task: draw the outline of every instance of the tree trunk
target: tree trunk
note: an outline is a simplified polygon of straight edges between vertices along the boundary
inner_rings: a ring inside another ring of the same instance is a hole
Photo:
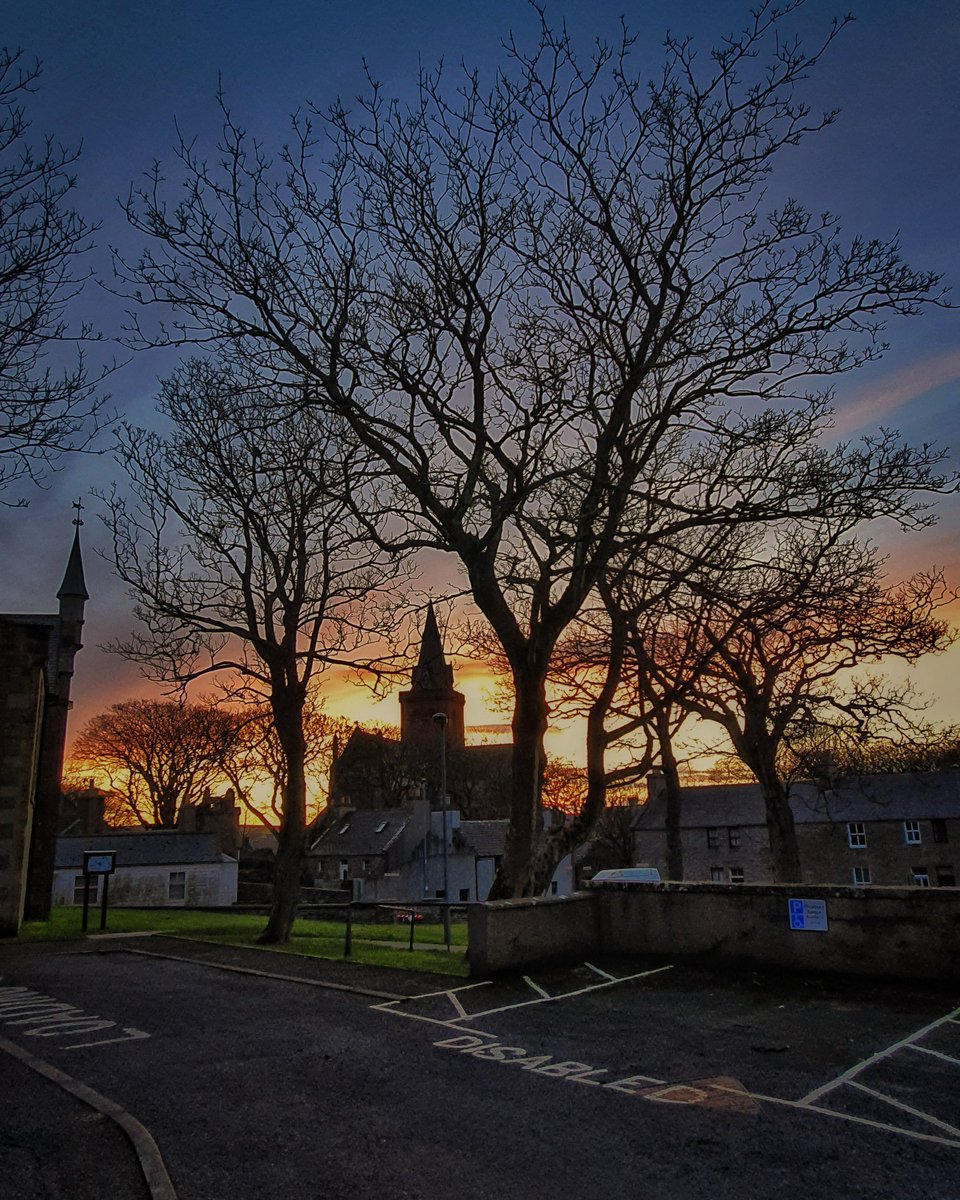
[[[622,620],[613,620],[604,683],[590,707],[587,717],[586,745],[587,759],[587,790],[583,805],[574,820],[555,829],[541,839],[533,864],[532,894],[541,894],[545,892],[560,861],[588,839],[605,810],[607,790],[606,753],[608,742],[606,721],[621,678],[625,645],[626,626]]]
[[[780,883],[801,882],[801,872],[799,851],[794,820],[784,785],[774,771],[772,777],[759,779],[764,799],[774,881]]]
[[[534,894],[534,859],[540,827],[540,798],[544,760],[543,741],[547,726],[548,714],[545,692],[545,672],[530,669],[522,673],[514,670],[515,701],[512,725],[513,736],[511,792],[511,821],[502,865],[490,893],[490,899],[514,898]]]
[[[663,781],[665,812],[665,852],[667,879],[672,880],[682,880],[684,876],[682,837],[682,793],[677,762],[673,752],[668,720],[665,714],[657,712],[657,732]]]
[[[285,759],[285,778],[282,793],[282,815],[278,838],[271,910],[266,928],[257,941],[263,944],[282,944],[288,942],[299,901],[301,872],[305,847],[306,814],[305,747],[302,718],[303,702],[298,688],[293,693],[286,689],[280,694],[274,693],[271,701],[274,721]]]
[[[800,859],[795,824],[786,789],[776,767],[776,748],[767,738],[748,732],[737,748],[743,760],[754,774],[760,786],[764,801],[774,883],[800,882],[801,878]]]

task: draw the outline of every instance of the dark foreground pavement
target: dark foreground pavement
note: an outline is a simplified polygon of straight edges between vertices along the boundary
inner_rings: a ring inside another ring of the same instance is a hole
[[[597,1196],[665,1198],[775,1197],[960,1200],[960,997],[940,991],[863,982],[780,979],[632,962],[594,963],[487,986],[158,938],[0,950],[0,1036],[118,1102],[154,1136],[179,1200],[257,1200],[275,1197],[446,1200],[518,1197],[570,1200]],[[145,1195],[135,1153],[116,1127],[0,1051],[0,1196],[128,1199]]]

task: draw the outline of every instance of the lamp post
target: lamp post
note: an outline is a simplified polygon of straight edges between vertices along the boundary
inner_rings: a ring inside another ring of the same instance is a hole
[[[440,753],[439,757],[442,816],[443,893],[443,917],[444,937],[446,949],[449,953],[451,944],[450,931],[449,906],[448,852],[447,843],[447,817],[448,807],[446,765],[446,732],[447,716],[443,713],[435,713],[433,719],[439,730],[440,744]]]

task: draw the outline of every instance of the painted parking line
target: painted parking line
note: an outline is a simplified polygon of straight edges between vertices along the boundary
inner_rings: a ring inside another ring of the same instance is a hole
[[[482,985],[475,984],[406,998],[403,1009],[395,1002],[373,1006],[378,1010],[446,1028],[455,1035],[433,1043],[437,1049],[462,1053],[483,1061],[514,1067],[567,1083],[593,1086],[652,1102],[707,1108],[735,1115],[756,1115],[764,1104],[786,1107],[801,1113],[827,1117],[863,1127],[960,1150],[960,1129],[857,1080],[857,1075],[902,1050],[916,1050],[946,1064],[945,1069],[960,1065],[960,1059],[917,1044],[922,1038],[947,1025],[960,1024],[960,1007],[861,1062],[797,1100],[749,1091],[739,1080],[728,1076],[669,1081],[641,1074],[619,1078],[609,1069],[548,1054],[540,1054],[500,1041],[500,1036],[464,1023],[522,1008],[576,998],[616,984],[650,976],[671,968],[665,967],[616,979],[593,967],[594,972],[605,977],[603,982],[551,996],[529,978],[524,980],[539,996],[467,1014],[458,994]],[[842,1086],[850,1086],[930,1125],[930,1133],[834,1109],[817,1102]],[[434,1000],[446,997],[454,1014],[441,1018],[408,1009],[419,1000]]]
[[[883,1061],[902,1049],[910,1047],[935,1030],[948,1023],[956,1023],[960,1012],[958,1008],[886,1048],[871,1055],[832,1080],[808,1093],[798,1103],[805,1104],[815,1102],[833,1090],[851,1081],[864,1070]]]
[[[607,976],[603,982],[593,984],[567,992],[550,994],[528,977],[523,977],[525,982],[537,995],[533,1000],[521,1000],[477,1011],[467,1011],[459,997],[463,993],[492,983],[487,981],[400,998],[372,1006],[372,1009],[415,1020],[478,1034],[487,1037],[494,1036],[478,1030],[466,1030],[464,1022],[471,1022],[503,1012],[546,1003],[556,1003],[577,998],[615,985],[629,982],[670,970],[672,966],[665,966],[623,977]],[[434,1000],[445,997],[453,1011],[453,1015],[444,1018],[432,1016],[412,1010],[417,1001]]]
[[[925,1055],[947,1065],[945,1069],[952,1067],[960,1068],[960,1058],[920,1045],[920,1041],[935,1031],[949,1025],[960,1024],[960,1007],[856,1064],[840,1075],[810,1092],[798,1102],[798,1106],[833,1112],[816,1103],[845,1088],[851,1088],[929,1125],[940,1132],[940,1136],[933,1134],[922,1135],[910,1130],[894,1126],[887,1126],[907,1136],[922,1137],[960,1148],[960,1126],[952,1125],[880,1089],[863,1083],[859,1076],[871,1068],[888,1062],[897,1054],[911,1051]]]
[[[623,977],[611,977],[607,980],[567,992],[551,995],[531,983],[532,988],[542,994],[531,1000],[519,1001],[469,1014],[469,1019],[474,1020],[504,1012],[547,1003],[557,1003],[600,991],[617,985],[659,974],[672,969],[672,964]]]
[[[960,1059],[954,1056],[943,1054],[943,1053],[929,1048],[912,1044],[904,1048],[920,1053],[938,1058],[956,1065],[960,1067]]]
[[[25,987],[12,985],[0,987],[0,1025],[6,1026],[11,1034],[37,1038],[76,1038],[103,1031],[114,1031],[114,1036],[71,1042],[59,1048],[68,1050],[147,1039],[151,1034],[133,1027],[121,1027],[116,1021],[89,1014],[74,1005]]]

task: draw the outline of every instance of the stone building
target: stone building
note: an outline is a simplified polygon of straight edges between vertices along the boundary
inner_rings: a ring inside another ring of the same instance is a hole
[[[797,831],[803,882],[824,884],[955,887],[960,876],[960,769],[933,772],[841,778],[826,786],[804,781],[793,786],[790,801]],[[763,799],[758,784],[684,788],[681,815],[684,879],[734,883],[773,881]],[[657,776],[648,780],[649,800],[638,810],[633,827],[635,863],[657,867],[666,879],[665,832],[665,803]]]
[[[465,820],[506,819],[509,815],[509,784],[511,764],[511,746],[502,744],[474,746],[465,745],[464,696],[455,689],[452,667],[446,660],[432,603],[428,606],[417,665],[413,668],[410,687],[400,695],[400,739],[355,728],[342,748],[336,747],[331,768],[328,814],[357,809],[374,810],[410,807],[424,794],[435,807],[440,807],[439,771],[441,732],[434,716],[442,713],[445,719],[445,745],[449,807],[458,810]]]
[[[60,802],[60,790],[74,660],[80,648],[87,592],[85,585],[77,517],[76,530],[63,581],[57,595],[59,604],[57,613],[0,615],[0,934],[15,935],[23,918],[43,919],[49,915]]]
[[[444,857],[446,866],[449,899],[453,904],[486,900],[503,856],[508,824],[507,820],[464,820],[455,808],[446,814],[446,857],[444,853],[444,813],[430,810],[424,798],[404,808],[349,811],[327,824],[309,847],[308,859],[319,887],[346,890],[354,900],[367,902],[410,903],[444,898]],[[573,891],[572,861],[568,855],[555,871],[548,893],[563,896]]]

